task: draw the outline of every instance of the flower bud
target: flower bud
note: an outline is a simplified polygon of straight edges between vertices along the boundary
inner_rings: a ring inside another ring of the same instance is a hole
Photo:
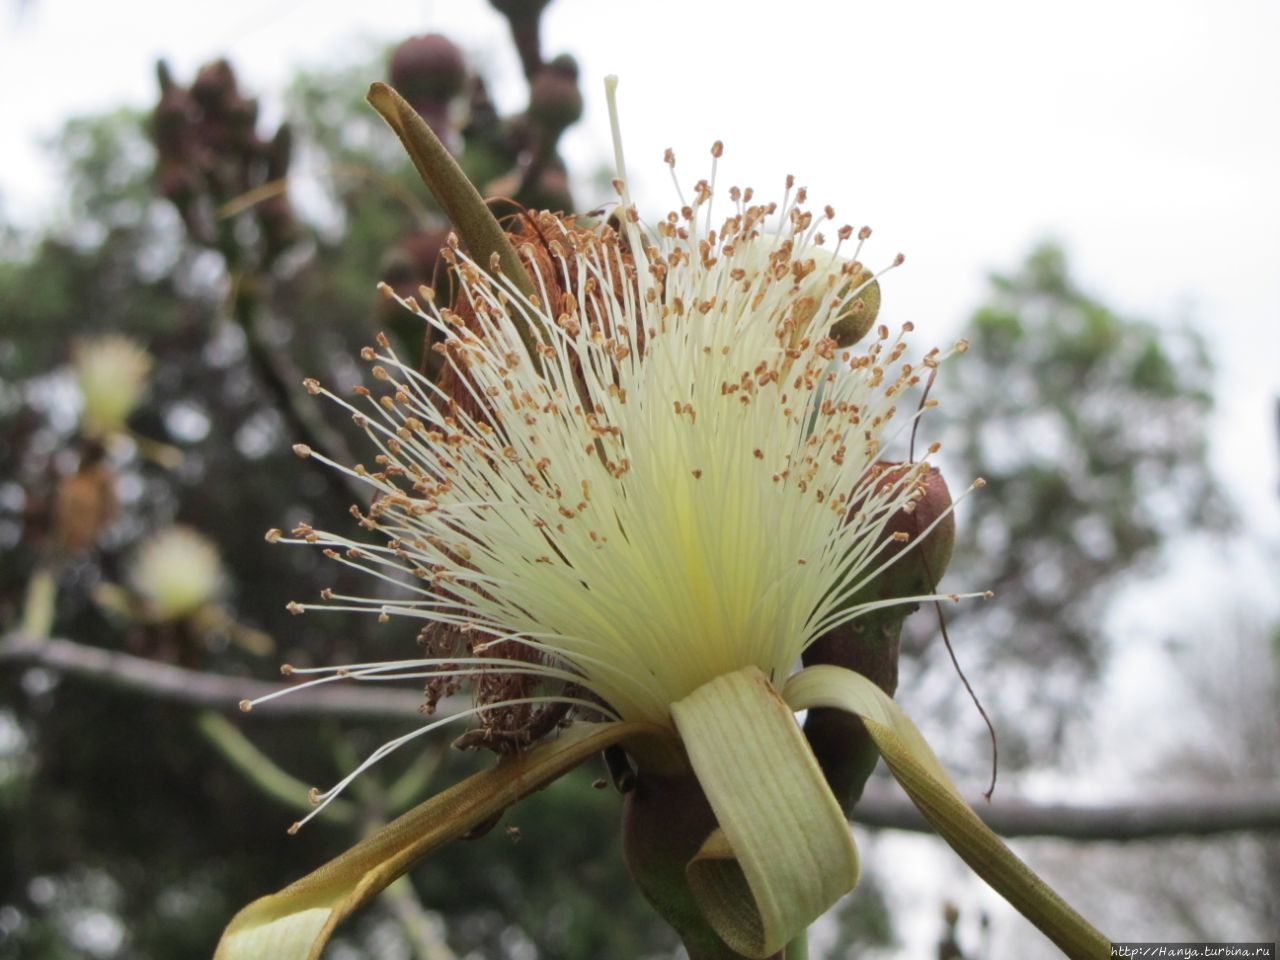
[[[226,106],[225,122],[233,142],[238,148],[252,152],[260,151],[261,145],[256,136],[255,129],[257,123],[259,108],[257,98],[243,97],[237,94],[229,100]]]
[[[72,359],[76,381],[84,402],[81,418],[81,429],[87,436],[99,438],[122,431],[129,416],[136,407],[145,389],[153,360],[147,351],[128,338],[116,335],[108,335],[96,339],[79,341],[73,345]]]
[[[540,69],[532,78],[528,114],[530,121],[538,127],[542,135],[544,149],[548,149],[566,128],[581,118],[583,110],[583,98],[578,85],[578,66],[571,56],[561,55]]]
[[[194,530],[186,527],[174,526],[161,531],[146,540],[135,555],[129,570],[129,578],[131,585],[146,605],[149,615],[159,621],[179,620],[192,615],[215,599],[225,583],[225,575],[216,548],[210,540]]]
[[[266,180],[271,181],[278,180],[286,176],[291,162],[293,149],[293,139],[292,128],[287,124],[281,124],[266,149],[267,165]]]
[[[860,341],[873,326],[880,308],[880,290],[878,282],[870,279],[871,273],[864,267],[851,281],[853,288],[867,282],[867,285],[841,312],[835,319],[829,334],[839,347],[848,347]]]
[[[692,960],[721,960],[736,956],[713,931],[695,900],[687,878],[686,867],[718,824],[698,780],[693,775],[670,777],[656,776],[642,771],[625,797],[622,834],[624,860],[639,890],[662,918],[676,931]]]
[[[118,502],[115,491],[115,475],[105,458],[103,449],[95,443],[89,443],[76,472],[65,477],[59,482],[54,503],[54,529],[56,541],[63,550],[73,554],[90,550],[118,512]]]
[[[886,569],[852,602],[862,602],[932,593],[948,566],[954,546],[955,522],[949,489],[938,468],[932,467],[920,478],[921,496],[912,511],[899,511],[890,521],[882,537],[882,561],[901,554],[903,558]],[[880,487],[899,482],[909,469],[907,465],[894,465],[881,461],[876,467],[886,468]],[[928,530],[936,521],[938,526]]]
[[[490,0],[490,4],[507,19],[514,43],[526,78],[531,79],[542,64],[540,17],[551,0]]]
[[[424,104],[442,105],[463,93],[467,75],[467,66],[461,50],[448,38],[439,33],[410,38],[396,47],[391,56],[389,66],[389,81],[407,101],[421,112]]]
[[[191,95],[197,104],[208,113],[223,113],[229,108],[232,100],[238,97],[236,79],[230,63],[224,59],[218,59],[201,67],[191,87]]]
[[[175,84],[167,65],[163,60],[156,65],[161,95],[151,115],[151,131],[152,139],[162,160],[182,160],[189,150],[190,126],[197,111],[194,100],[186,90]]]

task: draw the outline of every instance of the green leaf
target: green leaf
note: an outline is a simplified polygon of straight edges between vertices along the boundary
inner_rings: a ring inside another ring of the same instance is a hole
[[[860,717],[895,777],[935,830],[985,881],[1074,960],[1091,960],[1110,957],[1110,941],[1094,928],[1015,855],[962,798],[920,732],[896,703],[865,677],[840,667],[823,665],[806,668],[789,681],[782,692],[787,704],[796,710],[824,707],[845,710]]]
[[[752,667],[716,678],[672,706],[671,713],[695,773],[719,824],[686,869],[690,888],[708,922],[729,947],[746,957],[767,958],[780,950],[857,883],[859,869],[857,854],[847,823],[789,707],[757,667]]]
[[[522,797],[539,790],[592,755],[622,740],[637,741],[661,752],[670,733],[647,723],[581,724],[523,753],[502,759],[497,765],[436,795],[307,876],[275,894],[258,899],[240,911],[223,932],[214,960],[317,960],[337,925],[421,860],[455,839],[496,817]]]

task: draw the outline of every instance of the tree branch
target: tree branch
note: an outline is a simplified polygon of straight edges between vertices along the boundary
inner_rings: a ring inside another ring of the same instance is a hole
[[[970,803],[983,821],[1002,837],[1039,837],[1083,841],[1125,841],[1177,837],[1202,837],[1235,832],[1280,832],[1280,784],[1258,784],[1246,787],[1185,794],[1171,798],[1098,804],[1048,804],[1014,799],[989,802],[982,798],[970,798]],[[891,784],[872,781],[851,815],[854,821],[865,826],[929,833],[933,832],[913,805]]]
[[[1200,837],[1242,832],[1280,832],[1280,784],[1262,784],[1141,801],[1098,804],[1047,804],[1022,800],[970,800],[975,810],[994,831],[1005,837],[1041,837],[1082,841],[1126,841],[1175,837]],[[243,698],[253,699],[292,686],[186,669],[63,639],[35,640],[14,632],[0,640],[0,661],[42,666],[109,686],[198,707],[232,711]],[[408,690],[376,689],[350,682],[313,688],[296,697],[284,697],[259,705],[253,713],[280,716],[335,714],[387,719],[417,718],[422,695]],[[872,780],[854,811],[853,820],[863,826],[929,833],[933,832],[912,804],[890,784]]]
[[[62,639],[38,640],[14,632],[0,640],[0,662],[10,661],[42,666],[119,689],[133,690],[155,698],[226,711],[237,710],[241,699],[256,699],[296,684],[271,683],[252,679],[197,671]],[[300,696],[282,697],[256,706],[253,713],[280,716],[338,714],[389,719],[411,719],[418,716],[418,708],[424,701],[421,693],[408,690],[374,689],[345,682],[312,688]]]

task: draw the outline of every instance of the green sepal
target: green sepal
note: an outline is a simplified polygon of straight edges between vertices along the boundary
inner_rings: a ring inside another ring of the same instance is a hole
[[[589,757],[621,741],[669,741],[670,733],[654,725],[636,722],[577,725],[523,753],[501,759],[498,764],[434,796],[310,874],[278,892],[259,899],[242,909],[225,928],[213,960],[317,960],[337,925],[424,858],[482,824],[493,820],[519,799],[542,788]]]
[[[934,829],[982,879],[1055,943],[1071,960],[1100,960],[1111,956],[1111,942],[1092,926],[1014,854],[963,799],[919,731],[898,705],[866,677],[836,666],[822,665],[805,669],[790,679],[782,693],[791,709],[802,710],[823,707],[844,710],[859,716],[896,779]]]
[[[856,884],[860,867],[848,825],[791,711],[760,670],[752,666],[711,680],[670,708],[694,772],[719,823],[686,868],[690,888],[708,922],[729,947],[745,957],[764,958],[775,954]]]
[[[391,87],[382,83],[373,83],[366,98],[399,137],[422,179],[454,227],[473,260],[486,270],[495,256],[502,272],[525,296],[534,297],[534,286],[507,235],[463,170],[420,115]]]

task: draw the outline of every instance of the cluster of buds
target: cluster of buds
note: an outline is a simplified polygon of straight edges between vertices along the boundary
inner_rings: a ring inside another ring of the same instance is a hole
[[[157,151],[156,181],[159,192],[176,207],[193,242],[220,250],[232,262],[243,258],[243,234],[236,232],[239,218],[229,215],[232,203],[245,201],[257,234],[257,260],[260,267],[269,266],[297,237],[297,225],[285,188],[291,153],[291,133],[284,124],[267,140],[257,133],[258,102],[240,91],[231,64],[221,59],[202,66],[190,88],[178,85],[163,60],[156,66],[161,96],[152,114],[152,138]]]

